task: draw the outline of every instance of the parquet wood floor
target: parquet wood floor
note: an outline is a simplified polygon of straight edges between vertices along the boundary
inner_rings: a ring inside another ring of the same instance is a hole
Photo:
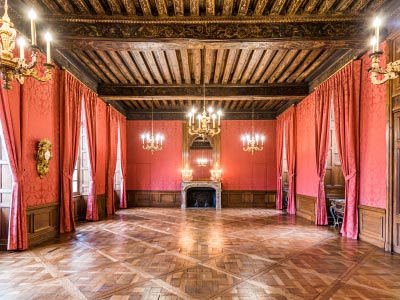
[[[92,299],[126,300],[137,299],[161,299],[166,300],[187,299],[284,300],[326,299],[341,300],[370,299],[400,299],[400,256],[386,253],[370,244],[341,237],[336,230],[329,227],[318,227],[306,220],[274,210],[256,209],[223,209],[219,212],[211,209],[191,209],[184,211],[177,209],[143,208],[122,210],[113,217],[103,221],[78,224],[75,234],[65,235],[45,245],[22,252],[0,252],[0,299],[35,299],[39,300]]]

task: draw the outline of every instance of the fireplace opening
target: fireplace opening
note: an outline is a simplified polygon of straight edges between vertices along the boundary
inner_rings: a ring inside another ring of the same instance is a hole
[[[186,206],[189,207],[207,208],[208,207],[216,207],[216,193],[215,189],[206,187],[197,187],[193,188],[189,188],[187,191],[187,201]]]

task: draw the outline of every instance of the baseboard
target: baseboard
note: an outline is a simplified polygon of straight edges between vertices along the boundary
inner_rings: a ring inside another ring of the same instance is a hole
[[[380,248],[384,248],[385,240],[386,229],[385,225],[386,219],[386,210],[381,208],[376,208],[368,206],[363,205],[359,205],[359,239],[367,242],[376,246]]]
[[[55,237],[59,236],[59,222],[60,214],[59,216],[60,203],[55,203],[47,204],[35,206],[31,206],[26,209],[27,232],[28,238],[28,243],[29,247],[42,243]]]

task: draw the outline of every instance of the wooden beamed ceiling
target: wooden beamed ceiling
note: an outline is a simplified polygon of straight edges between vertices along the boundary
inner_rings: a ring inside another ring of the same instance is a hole
[[[39,28],[49,25],[55,37],[53,57],[80,80],[93,89],[104,99],[131,118],[144,118],[153,105],[160,118],[182,118],[191,105],[200,106],[204,97],[209,103],[222,108],[232,118],[248,118],[250,110],[257,110],[259,118],[273,118],[292,104],[301,101],[315,87],[347,62],[365,52],[370,31],[369,23],[376,11],[392,9],[395,1],[372,0],[170,0],[16,0],[10,4],[17,13],[17,20],[13,20],[22,32],[29,32],[28,24],[20,17],[28,7],[34,6],[42,19]]]

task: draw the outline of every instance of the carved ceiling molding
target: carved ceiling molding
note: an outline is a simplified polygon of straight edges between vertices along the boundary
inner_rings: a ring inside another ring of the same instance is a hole
[[[54,15],[42,16],[46,23],[51,22],[80,23],[82,22],[95,24],[104,23],[138,24],[195,24],[199,25],[212,24],[241,24],[264,23],[272,24],[277,23],[306,23],[329,22],[341,23],[342,22],[367,22],[369,18],[364,15],[354,14],[329,15],[325,14],[315,15],[290,15],[246,16],[242,16],[239,18],[232,16],[214,16],[210,17],[204,16],[193,16],[187,17],[183,16],[174,16],[163,18],[144,16],[145,17],[137,16],[96,16],[90,15],[86,16],[80,15],[73,15]]]
[[[168,50],[197,49],[228,50],[232,49],[261,50],[304,49],[326,49],[330,48],[341,49],[363,49],[365,46],[365,40],[361,38],[344,39],[340,40],[333,39],[317,40],[313,39],[297,41],[295,40],[284,40],[280,39],[265,41],[250,41],[246,40],[238,41],[220,42],[216,41],[182,40],[178,42],[174,41],[162,42],[156,41],[150,42],[134,41],[123,41],[119,40],[111,41],[94,39],[67,38],[61,41],[54,41],[58,49],[82,49],[94,51],[155,51],[159,50],[164,51]]]
[[[202,100],[204,96],[203,86],[199,85],[188,86],[186,85],[147,85],[143,86],[137,85],[130,86],[118,85],[99,85],[97,90],[100,97],[106,100],[118,99],[122,100],[128,97],[131,99],[136,98],[156,97],[159,99],[165,99],[170,98],[177,99],[181,97],[187,99]],[[276,97],[280,99],[290,97],[303,97],[308,95],[309,89],[308,84],[276,84],[254,85],[230,85],[213,85],[205,87],[205,91],[206,99],[236,99],[241,98],[250,99],[257,97],[264,99],[268,97],[272,99]]]
[[[139,24],[117,23],[102,23],[92,24],[85,22],[72,23],[64,22],[51,22],[52,31],[57,35],[66,39],[73,37],[78,37],[84,39],[90,39],[94,38],[99,39],[174,39],[178,38],[195,39],[214,39],[223,40],[246,39],[270,39],[274,40],[285,39],[305,40],[303,39],[318,40],[331,39],[338,40],[361,39],[365,40],[368,33],[365,29],[367,27],[363,22],[351,21],[339,23],[328,21],[327,22],[289,23],[250,23],[245,26],[241,23],[199,24],[186,24],[183,26],[177,26],[173,23],[143,23]]]

